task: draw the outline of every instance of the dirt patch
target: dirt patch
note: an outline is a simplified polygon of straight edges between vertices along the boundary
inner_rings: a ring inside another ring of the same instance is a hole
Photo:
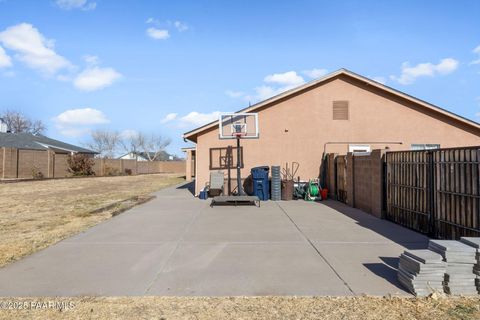
[[[38,181],[0,184],[0,250],[0,267],[46,247],[63,239],[75,234],[128,209],[135,205],[148,200],[148,194],[169,186],[183,182],[184,178],[171,174],[153,174],[148,175],[113,177],[85,178]]]
[[[23,298],[14,300],[36,303],[54,301],[74,304],[71,309],[13,310],[0,310],[0,319],[51,319],[55,318],[70,319],[210,319],[214,320],[221,319],[379,319],[383,320],[398,319],[434,319],[438,320],[447,319],[480,319],[480,298],[441,298],[437,299],[427,298],[396,298],[364,297],[213,297],[142,297],[128,298],[124,297],[44,298]]]

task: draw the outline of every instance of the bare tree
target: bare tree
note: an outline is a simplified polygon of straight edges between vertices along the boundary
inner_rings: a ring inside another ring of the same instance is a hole
[[[134,131],[134,132],[126,136],[123,136],[120,143],[124,151],[128,153],[133,153],[134,156],[137,157],[138,151],[139,153],[145,140],[145,135]]]
[[[153,134],[148,137],[142,134],[139,134],[143,137],[139,140],[141,141],[140,148],[145,154],[145,155],[149,161],[159,160],[159,157],[163,151],[164,152],[166,147],[171,143],[171,140],[162,136],[158,134]]]
[[[99,156],[103,158],[114,158],[121,144],[121,138],[119,133],[111,131],[103,130],[96,130],[91,132],[91,141],[85,144],[88,148],[99,153]]]
[[[3,112],[0,116],[6,125],[8,130],[13,133],[22,133],[41,134],[45,132],[46,128],[42,121],[38,120],[32,120],[20,112],[16,111],[8,110]]]

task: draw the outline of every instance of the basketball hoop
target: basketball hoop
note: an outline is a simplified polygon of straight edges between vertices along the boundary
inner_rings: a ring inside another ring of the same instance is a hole
[[[219,139],[236,139],[237,157],[237,194],[241,196],[245,195],[242,185],[241,172],[241,153],[244,154],[241,150],[240,141],[242,139],[259,139],[258,122],[258,113],[228,113],[220,115],[219,120]],[[230,178],[228,180],[230,191]],[[230,176],[230,168],[228,174]]]
[[[235,132],[237,133],[233,133],[233,136],[236,138],[240,138],[245,136],[246,134],[246,132]]]

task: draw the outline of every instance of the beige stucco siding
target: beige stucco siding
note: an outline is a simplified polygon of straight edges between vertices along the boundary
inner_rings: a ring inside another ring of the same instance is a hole
[[[388,147],[392,150],[409,150],[412,144],[439,144],[444,147],[480,145],[480,130],[392,95],[352,79],[340,77],[274,104],[258,112],[260,138],[255,140],[243,140],[245,168],[242,173],[243,177],[248,175],[252,167],[262,165],[285,165],[285,162],[300,162],[300,168],[297,174],[303,180],[318,177],[323,152],[336,152],[344,154],[348,151],[348,144],[338,145],[328,144],[325,151],[325,144],[331,142],[354,142],[370,144],[372,149]],[[196,193],[202,188],[209,179],[209,149],[213,147],[224,147],[235,144],[235,140],[218,140],[218,128],[199,135],[197,139],[196,160]],[[349,100],[349,120],[333,120],[332,102],[336,100]],[[378,143],[373,142],[402,142],[403,145]]]

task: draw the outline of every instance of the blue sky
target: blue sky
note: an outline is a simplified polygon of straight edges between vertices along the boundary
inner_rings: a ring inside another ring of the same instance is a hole
[[[173,139],[168,151],[181,155],[180,148],[186,146],[181,137],[182,133],[218,116],[218,112],[235,111],[279,92],[340,68],[346,68],[476,121],[480,118],[480,1],[211,1],[17,0],[0,0],[0,110],[14,109],[47,123],[49,136],[73,143],[86,142],[90,130],[98,128],[116,130],[127,135],[137,131],[162,134]]]

